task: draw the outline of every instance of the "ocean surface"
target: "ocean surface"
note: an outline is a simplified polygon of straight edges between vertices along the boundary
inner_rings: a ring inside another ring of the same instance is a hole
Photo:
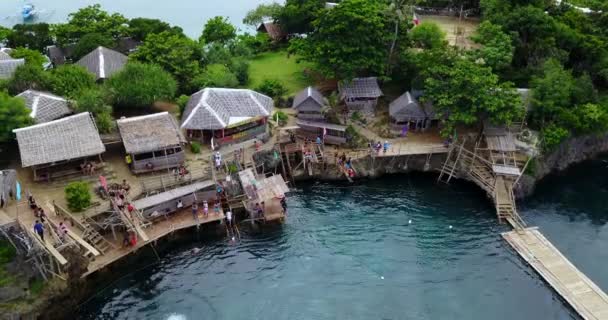
[[[177,246],[162,256],[160,262],[121,278],[100,291],[77,311],[78,319],[422,319],[573,319],[573,313],[509,247],[499,235],[508,228],[498,224],[492,204],[476,186],[461,181],[445,186],[435,184],[435,176],[418,174],[397,176],[353,184],[300,183],[289,199],[289,216],[283,226],[257,231],[241,226],[242,240],[234,244],[221,237],[195,241],[189,246]],[[524,219],[541,230],[567,257],[602,288],[608,290],[607,262],[608,216],[608,169],[603,161],[596,159],[544,180],[533,197],[519,207]],[[202,248],[194,254],[193,247]]]
[[[247,12],[262,3],[283,2],[282,0],[224,0],[220,1],[208,0],[176,0],[170,1],[148,0],[36,0],[29,1],[18,0],[1,0],[0,5],[0,25],[10,27],[15,24],[21,23],[21,7],[27,3],[33,3],[39,12],[38,22],[56,23],[65,21],[70,13],[88,5],[99,3],[103,9],[109,12],[118,12],[129,18],[139,17],[158,18],[171,24],[180,26],[188,36],[198,39],[207,20],[215,16],[225,16],[235,25],[243,31],[253,31],[248,27],[243,25],[242,20]]]

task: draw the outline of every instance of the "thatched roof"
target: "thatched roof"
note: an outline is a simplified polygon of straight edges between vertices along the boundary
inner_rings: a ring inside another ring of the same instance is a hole
[[[292,107],[299,110],[302,107],[307,110],[311,103],[319,109],[323,107],[327,104],[326,100],[323,96],[318,90],[313,87],[309,86],[308,88],[304,89],[297,94],[294,98],[293,102]]]
[[[300,127],[321,128],[326,128],[332,130],[338,131],[345,132],[347,127],[345,126],[334,124],[321,122],[317,122],[309,121],[298,119],[295,123]]]
[[[17,137],[23,167],[28,167],[43,164],[47,164],[67,160],[77,159],[100,154],[106,150],[101,140],[93,119],[90,113],[84,112],[64,118],[45,123],[23,128],[13,130]]]
[[[10,198],[10,195],[15,196],[16,180],[16,171],[11,169],[12,170],[0,170],[0,198],[4,199],[6,206],[6,204]]]
[[[273,100],[269,97],[248,89],[206,88],[192,95],[183,114],[181,128],[186,129],[202,130],[204,129],[209,130],[222,129],[255,117],[265,117],[270,116],[273,108]]]
[[[287,35],[287,34],[283,28],[278,24],[271,21],[267,21],[269,22],[264,22],[259,25],[257,29],[258,33],[259,32],[267,33],[272,40],[277,41],[283,40]]]
[[[183,137],[176,121],[168,112],[162,112],[154,114],[128,118],[124,118],[117,120],[117,124],[126,152],[130,154],[135,154],[160,150],[171,147],[177,146],[186,141]]]
[[[380,88],[376,77],[368,77],[366,78],[355,78],[350,81],[351,82],[343,81],[339,83],[339,91],[342,99],[349,98],[377,98],[383,95],[383,94]]]
[[[9,60],[13,59],[8,53],[4,51],[0,51],[0,60]]]
[[[0,60],[0,79],[7,79],[11,78],[15,71],[18,67],[25,64],[25,59],[21,58],[22,59],[14,59],[10,58],[12,59],[6,59]]]
[[[96,79],[104,79],[108,78],[113,74],[121,70],[127,62],[128,57],[119,52],[100,46],[80,59],[77,63],[85,68],[96,76]]]
[[[54,120],[62,117],[71,113],[67,99],[48,93],[32,90],[27,90],[16,96],[24,98],[27,107],[31,110],[30,116],[38,123],[42,123]]]

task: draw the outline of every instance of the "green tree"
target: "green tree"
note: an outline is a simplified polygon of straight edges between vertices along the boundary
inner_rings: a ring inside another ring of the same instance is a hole
[[[499,25],[495,25],[488,21],[484,21],[479,26],[475,34],[470,38],[476,43],[480,44],[481,48],[474,50],[473,53],[474,57],[483,59],[486,64],[494,70],[501,70],[510,65],[513,58],[514,47],[513,47],[511,37],[506,33],[502,29]]]
[[[53,41],[49,25],[45,23],[39,23],[35,24],[18,24],[14,26],[11,33],[7,35],[8,46],[13,48],[20,47],[28,48],[34,50],[43,51],[48,46],[53,44]]]
[[[531,120],[532,124],[540,128],[544,127],[546,123],[549,123],[558,120],[559,115],[565,110],[571,108],[573,104],[572,97],[575,86],[575,81],[570,71],[564,69],[560,62],[554,59],[549,59],[543,66],[542,75],[533,78],[531,82],[532,98],[532,107]]]
[[[167,23],[163,21],[157,19],[143,18],[134,18],[129,21],[129,28],[128,32],[133,38],[137,40],[142,41],[150,34],[157,34],[166,31],[177,34],[183,35],[183,30],[179,27],[175,26],[171,26]]]
[[[95,78],[90,72],[80,65],[70,64],[65,64],[51,70],[50,87],[53,93],[69,98],[75,98],[77,94],[84,89],[95,87]]]
[[[311,32],[314,29],[313,22],[324,8],[326,2],[322,0],[286,0],[284,6],[272,17],[290,34],[299,34]]]
[[[235,74],[230,71],[225,65],[219,64],[212,64],[208,65],[202,73],[194,79],[193,84],[198,88],[211,87],[230,88],[234,88],[238,86],[239,82]]]
[[[570,136],[570,132],[567,129],[552,123],[541,129],[541,133],[543,138],[543,143],[545,150],[549,151],[553,149]]]
[[[170,73],[178,82],[182,92],[187,92],[194,89],[191,82],[200,72],[200,68],[201,52],[196,42],[184,36],[165,31],[158,34],[149,34],[144,42],[131,57],[144,63],[157,64]]]
[[[75,62],[98,47],[101,46],[108,48],[113,48],[115,45],[115,40],[111,37],[105,34],[97,33],[90,33],[81,37],[75,46],[71,57]]]
[[[92,33],[98,33],[107,35],[115,40],[128,35],[128,22],[130,21],[120,14],[116,13],[111,14],[101,9],[100,4],[95,4],[80,9],[76,12],[69,14],[67,23],[61,24],[55,26],[55,34],[58,42],[62,45],[78,42],[84,35]]]
[[[157,65],[134,62],[129,62],[122,70],[114,75],[106,81],[106,85],[111,96],[115,106],[128,107],[146,107],[150,106],[157,101],[171,101],[175,96],[177,88],[177,84],[170,74]]]
[[[8,42],[8,37],[10,36],[13,31],[12,29],[1,26],[0,27],[0,42]]]
[[[30,64],[42,68],[47,61],[46,57],[38,51],[26,48],[20,47],[12,50],[10,54],[11,57],[16,59],[23,58],[25,59],[26,64]]]
[[[413,43],[414,47],[425,49],[437,49],[446,47],[447,45],[446,35],[436,23],[432,22],[424,22],[412,29],[408,36]]]
[[[514,120],[519,120],[523,116],[524,110],[521,105],[521,99],[510,83],[500,83],[498,77],[488,68],[465,59],[459,59],[452,65],[440,65],[433,67],[430,71],[430,75],[425,82],[425,95],[421,100],[431,102],[441,117],[447,117],[444,133],[450,133],[456,124],[472,125],[488,120],[496,124],[508,124]]]
[[[378,75],[383,75],[385,68],[385,63],[391,39],[391,33],[386,31],[388,26],[384,15],[385,5],[377,1],[355,0],[345,0],[333,9],[321,11],[319,18],[314,21],[315,30],[304,39],[297,41],[292,41],[292,49],[301,55],[303,59],[315,63],[321,73],[330,78],[335,77],[339,79],[350,79],[362,73],[368,73]]]
[[[68,184],[65,189],[65,195],[68,206],[69,209],[76,212],[79,212],[85,209],[91,205],[91,197],[90,188],[88,183],[84,181],[76,181]]]
[[[275,2],[268,4],[262,4],[258,5],[255,9],[249,10],[243,20],[243,24],[256,28],[263,22],[270,19],[275,16],[277,16],[283,7],[279,4]]]
[[[30,116],[31,111],[25,106],[25,102],[22,98],[16,97],[10,97],[6,92],[0,92],[0,142],[6,142],[14,138],[12,130],[33,124],[33,120]]]
[[[409,29],[410,21],[410,17],[412,17],[414,12],[414,5],[420,2],[419,0],[390,0],[386,10],[386,14],[390,19],[394,21],[394,25],[392,39],[390,48],[389,53],[389,58],[388,60],[389,66],[392,61],[394,53],[397,43],[400,38],[400,33],[402,30],[404,25]]]
[[[210,19],[206,22],[202,34],[199,39],[199,42],[207,44],[217,42],[215,43],[225,44],[236,37],[236,28],[229,22],[227,18],[219,16]]]
[[[38,90],[42,90],[42,91],[50,89],[51,85],[51,80],[49,74],[42,69],[41,66],[32,64],[26,64],[18,67],[15,71],[12,78],[8,82],[7,86],[10,94],[15,95],[29,89]]]
[[[86,88],[75,94],[75,97],[72,106],[76,112],[88,112],[92,113],[96,121],[97,127],[100,133],[110,133],[114,128],[115,124],[112,115],[112,107],[109,105],[108,100],[107,93],[96,87],[89,88]]]
[[[283,84],[279,80],[273,79],[264,79],[255,89],[255,91],[259,92],[268,96],[276,100],[277,99],[282,97],[287,94],[287,90]]]
[[[248,61],[242,58],[233,58],[230,62],[228,66],[229,70],[235,75],[238,81],[238,84],[242,85],[246,85],[249,80],[249,67],[250,65]]]

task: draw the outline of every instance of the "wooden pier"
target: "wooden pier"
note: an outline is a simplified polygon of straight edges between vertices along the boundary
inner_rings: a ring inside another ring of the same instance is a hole
[[[535,228],[525,228],[527,229],[502,233],[502,236],[515,250],[549,285],[584,319],[590,320],[601,319],[608,319],[608,296],[597,285],[578,269],[565,257]]]

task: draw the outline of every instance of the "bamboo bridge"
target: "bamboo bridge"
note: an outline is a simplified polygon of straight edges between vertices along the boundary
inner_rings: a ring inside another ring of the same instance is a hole
[[[512,231],[501,233],[503,238],[572,308],[582,319],[608,319],[608,295],[583,273],[578,269],[535,227],[528,227],[517,211],[513,190],[527,166],[530,159],[518,153],[513,142],[513,133],[492,128],[472,141],[465,139],[451,146],[437,181],[448,183],[454,177],[464,178],[475,183],[483,189],[494,202],[497,216],[500,222],[507,222],[513,227]]]

